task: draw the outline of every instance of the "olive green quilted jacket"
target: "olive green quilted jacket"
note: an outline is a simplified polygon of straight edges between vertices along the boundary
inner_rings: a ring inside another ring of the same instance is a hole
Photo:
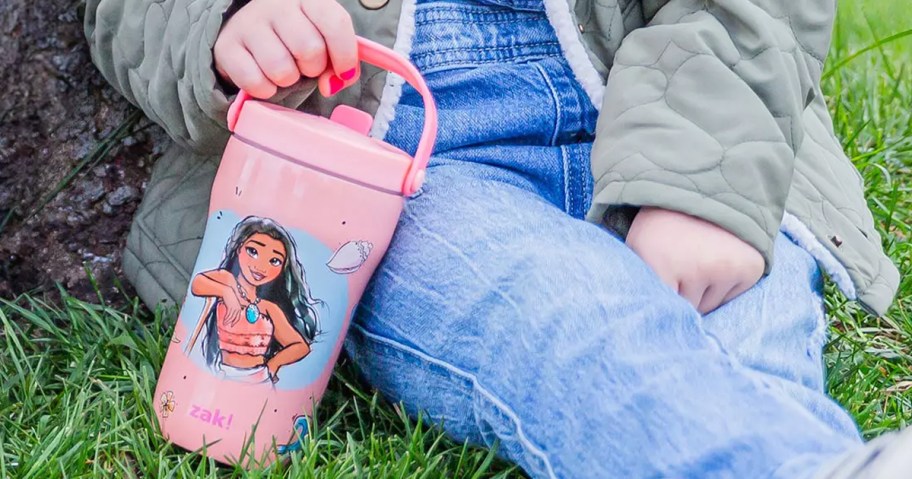
[[[810,251],[843,291],[873,313],[884,313],[891,303],[899,280],[898,271],[885,255],[864,198],[861,179],[836,140],[819,84],[835,12],[835,0],[545,0],[546,11],[574,73],[600,112],[591,162],[596,185],[589,220],[621,228],[629,206],[651,205],[682,211],[720,225],[760,250],[769,266],[773,259],[773,240],[780,228]],[[176,143],[157,164],[127,244],[123,269],[147,303],[182,300],[204,228],[209,191],[227,135],[225,120],[229,99],[216,80],[211,49],[233,0],[87,0],[85,27],[94,62],[112,85],[169,133]],[[383,137],[402,87],[402,79],[366,66],[360,83],[329,100],[313,94],[314,82],[306,80],[279,92],[273,100],[287,106],[324,114],[341,101],[376,114],[372,135]],[[414,0],[342,0],[360,34],[408,55],[414,26]]]

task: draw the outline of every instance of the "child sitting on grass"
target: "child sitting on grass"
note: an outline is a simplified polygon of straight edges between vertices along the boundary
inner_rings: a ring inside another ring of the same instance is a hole
[[[441,131],[425,187],[408,202],[389,250],[359,306],[346,347],[368,382],[415,414],[422,411],[457,440],[492,446],[533,477],[892,477],[909,467],[910,434],[889,437],[864,445],[850,416],[826,394],[821,354],[826,334],[821,267],[849,297],[878,315],[889,307],[898,284],[898,271],[883,254],[856,172],[834,137],[819,82],[834,17],[834,0],[741,0],[691,1],[521,0],[87,0],[86,28],[95,63],[117,89],[169,132],[177,143],[157,163],[128,243],[123,268],[146,303],[177,302],[184,296],[205,223],[209,190],[227,134],[224,116],[237,88],[279,104],[321,114],[344,102],[375,114],[372,135],[412,152],[422,128],[421,98],[399,78],[368,67],[357,70],[355,33],[379,42],[409,57],[421,69],[438,103]],[[314,95],[314,78],[329,68],[335,73],[333,98]]]

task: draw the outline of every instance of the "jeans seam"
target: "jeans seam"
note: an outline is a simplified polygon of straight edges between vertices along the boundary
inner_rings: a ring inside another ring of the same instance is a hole
[[[524,21],[532,20],[547,23],[547,17],[541,12],[520,12],[508,10],[500,11],[478,10],[472,10],[470,6],[463,5],[462,8],[425,8],[416,12],[416,25],[424,25],[428,22],[435,22],[444,21],[478,23],[485,24]]]
[[[416,26],[419,27],[430,26],[442,24],[452,24],[462,20],[447,18],[439,18],[441,19],[436,19],[419,22],[416,22]],[[497,25],[514,24],[519,20],[514,18],[512,19],[507,19],[485,20],[483,25]]]
[[[816,321],[815,328],[809,336],[806,346],[807,350],[818,356],[820,361],[824,361],[822,351],[825,346],[829,327],[823,298],[819,293],[814,292],[814,298],[816,314]],[[825,366],[821,364],[822,376],[819,376],[821,389],[819,391],[826,391],[827,382],[826,377]]]
[[[490,6],[476,6],[464,4],[441,4],[433,3],[431,4],[419,4],[419,8],[416,12],[416,17],[425,17],[437,13],[454,13],[461,16],[476,17],[483,19],[486,17],[493,17],[497,19],[521,17],[540,17],[543,12],[524,11],[520,11],[504,8],[492,10]]]
[[[553,130],[550,142],[550,145],[555,145],[560,131],[560,126],[562,119],[562,111],[560,97],[552,81],[540,63],[536,63],[535,67],[545,81],[550,91],[555,108],[555,118]]]
[[[570,184],[570,165],[569,156],[565,145],[561,145],[560,149],[563,162],[564,182],[564,211],[571,215]]]
[[[591,156],[584,154],[585,149],[581,148],[578,153],[579,162],[579,167],[578,176],[579,180],[578,189],[578,212],[581,216],[585,216],[591,202],[591,187],[590,180],[586,177],[591,177]]]
[[[482,65],[499,64],[503,64],[508,61],[516,62],[531,61],[554,57],[550,54],[544,53],[542,54],[527,54],[506,59],[458,59],[450,61],[435,61],[426,59],[422,61],[413,61],[420,69],[423,74],[435,73],[443,69],[460,68],[474,68]]]
[[[471,382],[473,389],[488,400],[498,409],[513,422],[516,428],[516,437],[526,450],[541,459],[545,465],[549,477],[556,478],[553,468],[546,454],[527,437],[523,431],[522,424],[515,412],[498,397],[482,385],[476,375],[445,361],[436,358],[419,350],[389,338],[372,333],[355,322],[350,325],[366,338],[373,341],[384,344],[405,354],[410,354],[419,359],[428,363],[433,364],[456,375],[467,379]]]
[[[580,147],[576,146],[572,148],[572,159],[568,160],[568,176],[565,181],[567,193],[567,213],[574,217],[577,217],[578,203],[578,185],[579,163],[581,159]]]
[[[412,55],[413,59],[417,59],[429,56],[460,52],[480,52],[487,53],[522,49],[538,47],[560,47],[559,42],[553,41],[540,41],[538,42],[532,42],[519,45],[510,45],[495,47],[481,47],[461,46],[450,48],[438,49],[428,52],[420,53]]]
[[[500,48],[496,51],[490,49],[458,48],[417,53],[411,55],[412,62],[425,74],[431,71],[435,71],[443,67],[455,65],[463,65],[469,68],[484,65],[506,65],[529,62],[549,58],[553,58],[561,55],[559,45],[555,43],[537,43],[533,45],[512,46]]]
[[[583,190],[584,184],[583,175],[585,175],[586,170],[584,162],[587,161],[583,153],[583,148],[580,146],[576,148],[576,167],[574,173],[574,187],[571,192],[573,199],[573,210],[571,213],[575,218],[583,213],[583,202],[584,194]]]

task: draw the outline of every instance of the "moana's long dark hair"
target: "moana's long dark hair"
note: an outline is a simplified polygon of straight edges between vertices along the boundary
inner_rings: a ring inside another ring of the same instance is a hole
[[[269,283],[257,287],[257,297],[275,304],[282,310],[293,329],[298,332],[308,344],[312,344],[320,333],[317,306],[324,304],[312,297],[305,276],[305,272],[297,258],[296,245],[293,239],[284,228],[271,219],[253,216],[249,216],[236,225],[226,246],[224,257],[218,269],[229,270],[236,279],[241,274],[238,260],[239,248],[253,235],[259,233],[267,235],[283,244],[286,251],[286,260],[278,277]],[[211,367],[218,361],[220,354],[215,304],[206,315],[206,332],[202,346],[206,361]],[[281,349],[281,345],[273,338],[268,347],[264,358],[268,361]]]

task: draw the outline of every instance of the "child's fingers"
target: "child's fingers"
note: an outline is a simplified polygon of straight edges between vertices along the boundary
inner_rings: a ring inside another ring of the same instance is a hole
[[[302,0],[302,8],[304,12],[323,37],[331,65],[336,75],[346,81],[351,80],[356,71],[358,61],[356,36],[351,18],[347,11],[335,1],[317,0]]]
[[[302,11],[296,10],[274,20],[273,28],[294,59],[300,75],[313,78],[319,76],[328,67],[328,60],[325,42],[321,34]]]
[[[269,98],[275,94],[277,87],[266,77],[249,51],[240,44],[224,43],[215,46],[227,50],[220,56],[225,59],[219,65],[224,74],[235,86],[246,91],[254,97],[264,99]]]
[[[261,28],[244,36],[244,45],[254,58],[263,74],[276,86],[285,87],[292,85],[300,79],[300,73],[292,55],[270,26],[266,25]]]

